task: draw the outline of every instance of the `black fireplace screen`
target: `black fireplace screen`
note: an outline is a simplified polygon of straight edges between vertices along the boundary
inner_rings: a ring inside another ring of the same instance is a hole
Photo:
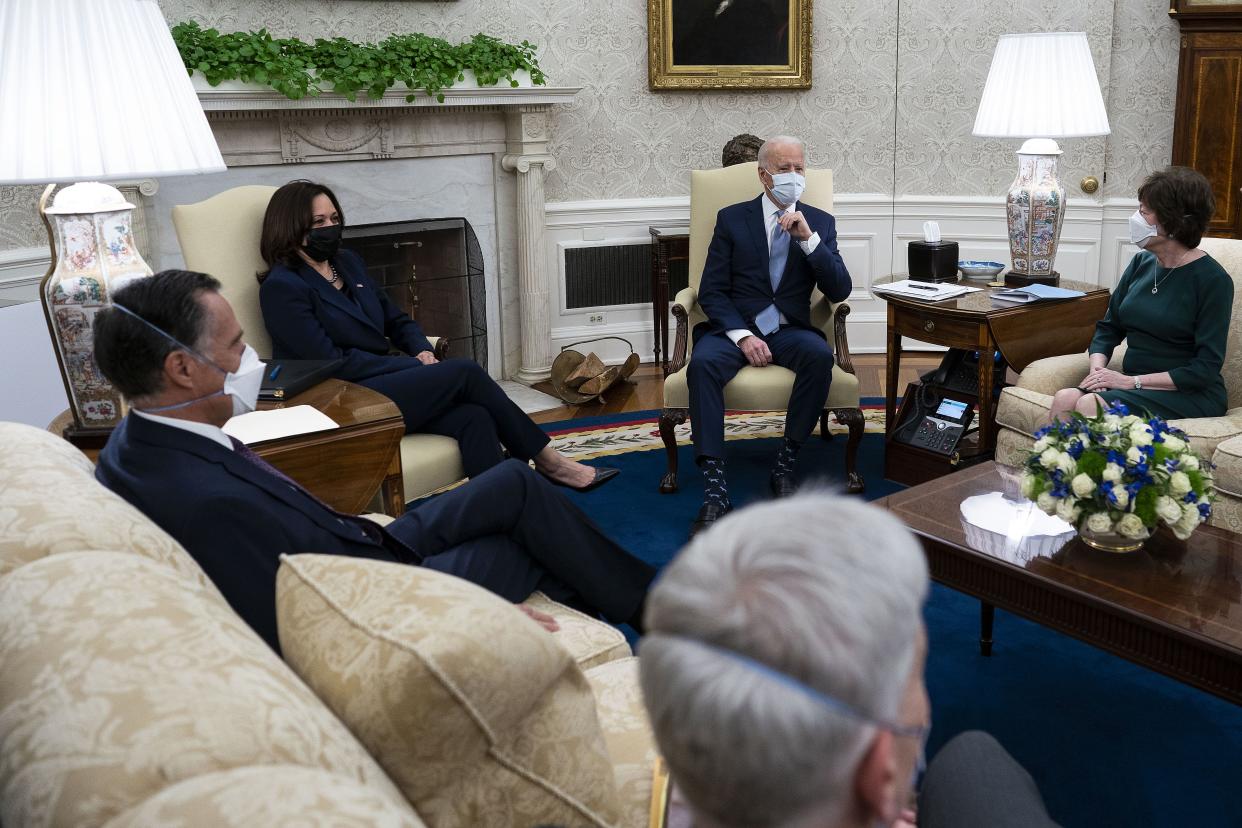
[[[483,260],[476,235],[468,222],[460,217],[348,226],[344,233],[344,246],[362,257],[373,280],[380,285],[390,299],[418,322],[427,335],[449,338],[449,356],[470,358],[487,368],[486,303]]]

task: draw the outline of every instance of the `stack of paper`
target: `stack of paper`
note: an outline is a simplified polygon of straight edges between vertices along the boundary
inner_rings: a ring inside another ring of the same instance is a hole
[[[991,294],[991,299],[1001,303],[1019,304],[1040,301],[1065,299],[1085,296],[1082,291],[1073,290],[1039,284],[1032,284],[1024,287],[998,291]]]
[[[933,302],[955,297],[980,290],[980,288],[969,287],[956,283],[931,283],[906,279],[886,284],[873,286],[873,290],[878,293],[889,293],[907,298]]]
[[[223,427],[225,433],[247,445],[299,434],[339,428],[336,422],[312,406],[299,405],[288,408],[258,411],[236,416],[227,421]]]

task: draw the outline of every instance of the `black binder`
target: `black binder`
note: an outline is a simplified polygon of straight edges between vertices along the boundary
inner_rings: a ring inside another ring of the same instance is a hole
[[[324,380],[330,378],[335,370],[343,363],[343,359],[338,358],[330,360],[271,360],[266,365],[258,399],[266,401],[286,401]]]

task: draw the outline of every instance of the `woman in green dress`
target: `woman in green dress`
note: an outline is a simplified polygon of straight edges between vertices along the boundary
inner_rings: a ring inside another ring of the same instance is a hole
[[[1168,419],[1222,416],[1227,409],[1227,397],[1221,373],[1231,317],[1234,287],[1231,277],[1218,263],[1198,247],[1215,207],[1211,186],[1203,175],[1186,167],[1171,167],[1150,175],[1138,190],[1139,210],[1130,217],[1130,240],[1142,249],[1134,256],[1113,292],[1105,317],[1099,322],[1089,348],[1090,370],[1078,387],[1063,389],[1055,394],[1050,413],[1054,421],[1074,410],[1093,417],[1102,406],[1121,401],[1133,410]],[[1128,345],[1120,373],[1106,367],[1115,347],[1125,339]]]

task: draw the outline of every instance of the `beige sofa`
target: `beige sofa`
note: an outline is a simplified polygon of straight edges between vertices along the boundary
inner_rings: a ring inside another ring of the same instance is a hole
[[[654,750],[637,685],[636,661],[617,631],[536,596],[535,601],[558,616],[563,631],[550,635],[504,601],[460,579],[413,567],[313,554],[285,558],[277,579],[283,662],[239,619],[183,547],[95,479],[92,464],[67,442],[29,426],[0,422],[0,716],[0,824],[7,826],[438,826],[563,824],[637,826],[647,824]]]
[[[1171,424],[1186,431],[1200,456],[1216,464],[1215,481],[1219,496],[1209,523],[1242,533],[1242,323],[1242,240],[1204,238],[1200,246],[1217,260],[1231,275],[1235,284],[1233,316],[1223,371],[1229,408],[1223,417],[1173,420]],[[1011,466],[1023,463],[1034,441],[1033,433],[1047,423],[1053,394],[1060,389],[1076,385],[1088,371],[1088,356],[1084,353],[1047,358],[1030,364],[1020,375],[1017,384],[1002,391],[997,410],[998,438],[995,460]],[[1119,371],[1125,348],[1124,343],[1114,353],[1110,366]]]

